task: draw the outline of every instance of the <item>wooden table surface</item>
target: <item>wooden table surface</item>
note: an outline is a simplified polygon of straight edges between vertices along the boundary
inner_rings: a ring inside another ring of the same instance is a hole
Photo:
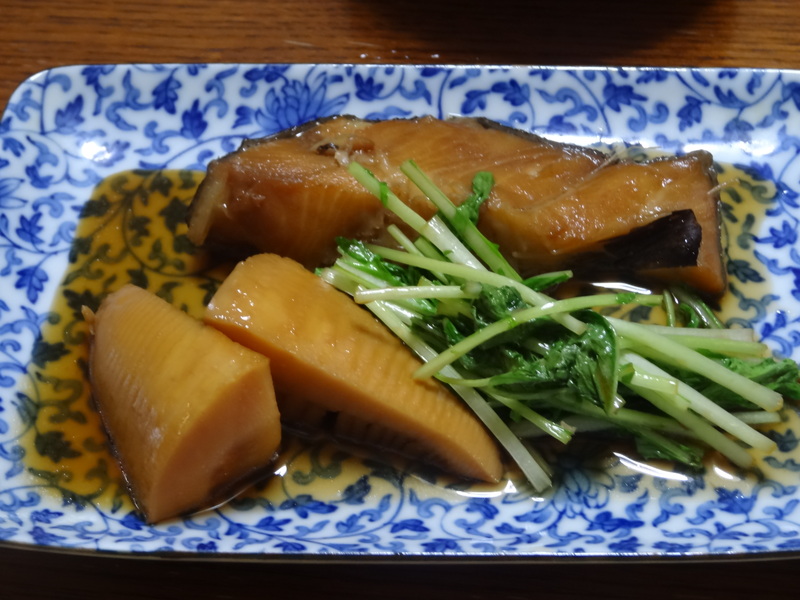
[[[553,3],[534,0],[309,0],[292,2],[273,0],[141,0],[135,3],[86,1],[0,0],[0,110],[17,84],[37,71],[65,64],[151,62],[250,62],[469,63],[622,66],[734,66],[788,68],[800,67],[800,3],[795,0],[671,0],[666,2],[561,0]],[[240,598],[244,597],[295,598],[529,598],[780,598],[788,595],[800,566],[799,560],[754,562],[631,564],[624,560],[604,565],[375,565],[277,565],[73,556],[40,551],[0,548],[0,598]]]

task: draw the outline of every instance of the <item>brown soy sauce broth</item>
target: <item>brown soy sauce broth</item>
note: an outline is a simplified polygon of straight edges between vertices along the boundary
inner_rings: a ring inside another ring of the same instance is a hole
[[[52,305],[50,321],[43,326],[39,346],[29,368],[24,392],[32,423],[19,440],[25,452],[25,466],[33,481],[51,490],[53,494],[78,504],[95,503],[116,511],[129,511],[135,508],[128,495],[126,482],[106,437],[99,414],[93,404],[88,376],[88,327],[80,310],[84,306],[96,311],[103,297],[130,281],[149,290],[198,319],[208,301],[233,265],[189,243],[185,221],[187,208],[204,174],[190,171],[133,171],[117,173],[98,184],[82,211],[66,269]],[[318,438],[303,437],[287,432],[279,456],[270,470],[280,476],[266,478],[236,496],[238,502],[249,503],[256,499],[277,503],[312,486],[316,497],[337,498],[348,484],[373,473],[376,468],[375,453]],[[392,456],[387,465],[395,474],[386,476],[386,481],[409,474],[412,478],[458,489],[464,486],[423,465]]]
[[[21,441],[26,450],[26,466],[35,479],[75,502],[103,502],[114,508],[131,508],[124,480],[107,442],[99,415],[93,406],[88,378],[88,327],[81,313],[82,305],[95,311],[104,296],[130,281],[150,290],[191,314],[200,317],[203,305],[225,273],[207,254],[194,248],[188,241],[184,225],[186,208],[202,175],[197,173],[132,171],[113,175],[99,184],[83,208],[69,257],[68,265],[51,308],[52,319],[41,329],[40,358],[35,356],[29,367],[27,392],[36,419]]]
[[[80,312],[83,305],[95,310],[104,296],[130,281],[151,291],[197,318],[232,265],[189,243],[185,222],[186,210],[204,174],[197,171],[132,171],[115,174],[99,184],[83,209],[66,270],[52,306],[52,318],[43,327],[37,355],[32,359],[24,392],[33,418],[19,441],[25,451],[26,468],[36,482],[73,503],[96,503],[116,512],[133,510],[123,476],[109,448],[99,417],[93,405],[87,372],[88,328]],[[381,464],[413,485],[416,481],[422,495],[447,492],[479,495],[515,492],[521,476],[510,466],[508,478],[496,485],[477,484],[469,485],[450,479],[423,465],[381,455],[361,449],[288,434],[273,470],[277,476],[264,479],[237,496],[235,503],[267,502],[275,505],[313,485],[314,496],[334,500],[344,492],[344,487],[379,470]],[[588,437],[566,449],[553,442],[535,442],[544,456],[556,466],[580,464],[589,471],[643,474],[654,477],[678,477],[673,465],[642,462],[628,442]],[[740,239],[759,227],[748,215],[758,215],[774,192],[769,182],[760,181],[726,164],[719,167],[727,239]],[[743,475],[710,452],[706,472],[723,480],[741,479]],[[735,298],[722,298],[722,316],[737,314]],[[728,243],[731,259],[745,255],[748,249],[742,244]],[[391,476],[372,478],[377,486],[391,487]]]

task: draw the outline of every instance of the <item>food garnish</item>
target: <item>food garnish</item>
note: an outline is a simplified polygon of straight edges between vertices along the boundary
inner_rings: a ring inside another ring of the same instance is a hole
[[[549,467],[522,443],[518,434],[528,435],[531,429],[567,443],[582,426],[616,428],[632,434],[643,456],[664,458],[699,469],[704,447],[713,448],[742,469],[753,465],[748,447],[769,453],[776,444],[752,425],[778,422],[784,395],[800,398],[797,366],[791,361],[774,361],[752,331],[677,326],[682,318],[687,325],[714,324],[704,303],[696,297],[687,303],[687,292],[666,289],[663,294],[619,292],[555,299],[542,291],[571,277],[569,272],[554,272],[523,279],[476,227],[477,207],[488,195],[489,173],[476,175],[473,196],[458,208],[411,160],[400,169],[438,208],[437,214],[426,220],[406,205],[367,169],[352,161],[349,172],[420,238],[413,241],[394,225],[388,231],[400,249],[339,239],[341,257],[319,276],[366,306],[425,361],[414,377],[435,377],[451,385],[499,440],[538,491],[551,485]],[[646,308],[666,306],[669,326],[645,324],[604,315],[596,309],[635,305]],[[721,396],[736,400],[733,408],[716,402]],[[762,373],[780,374],[777,380],[758,376]]]

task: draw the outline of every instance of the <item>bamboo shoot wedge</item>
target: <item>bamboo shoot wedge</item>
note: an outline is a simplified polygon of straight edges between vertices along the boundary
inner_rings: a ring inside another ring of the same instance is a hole
[[[266,468],[273,459],[282,435],[268,358],[234,342],[151,293],[129,284],[105,298],[95,315],[84,309],[91,328],[90,372],[93,394],[133,498],[150,523],[222,502]]]
[[[436,465],[460,477],[496,482],[504,472],[499,449],[480,421],[438,381],[413,379],[412,374],[421,366],[417,358],[375,318],[343,294],[291,259],[262,253],[239,263],[211,299],[204,320],[232,339],[270,357],[278,402],[283,420],[294,425],[317,427],[327,426],[334,437],[382,448]]]

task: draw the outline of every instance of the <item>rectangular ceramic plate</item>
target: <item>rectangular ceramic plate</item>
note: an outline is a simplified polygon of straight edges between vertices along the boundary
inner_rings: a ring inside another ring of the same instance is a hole
[[[153,526],[144,525],[126,503],[109,504],[65,495],[56,478],[31,477],[21,441],[30,434],[41,406],[21,393],[39,332],[65,268],[78,214],[98,180],[128,169],[204,168],[210,159],[235,149],[243,138],[264,136],[315,118],[344,112],[375,119],[427,114],[482,116],[563,141],[583,143],[634,142],[677,152],[706,148],[720,161],[742,165],[753,178],[774,181],[777,192],[753,208],[753,228],[730,242],[746,252],[729,265],[734,319],[755,327],[774,350],[797,359],[800,256],[795,250],[800,214],[796,201],[800,190],[800,74],[780,71],[491,67],[276,65],[160,65],[78,66],[44,71],[22,84],[12,96],[0,123],[0,539],[17,544],[127,553],[205,552],[220,556],[288,558],[370,556],[489,558],[727,556],[750,557],[787,556],[800,546],[799,488],[800,454],[792,427],[777,432],[778,451],[763,463],[763,477],[689,476],[621,463],[599,472],[580,464],[557,464],[557,486],[536,499],[521,492],[444,489],[412,477],[387,477],[385,469],[364,467],[352,481],[346,468],[323,486],[297,480],[285,486],[281,502],[245,502]]]

